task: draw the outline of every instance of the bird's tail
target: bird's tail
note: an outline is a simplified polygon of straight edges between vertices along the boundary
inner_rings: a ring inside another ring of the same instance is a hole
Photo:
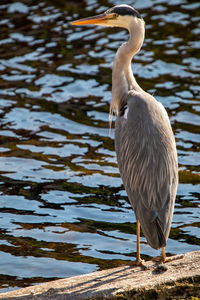
[[[155,223],[157,234],[158,241],[157,242],[158,248],[156,249],[163,247],[167,246],[166,245],[166,239],[162,228],[161,223],[159,219],[159,217],[156,217],[155,221],[154,221]]]
[[[159,218],[158,214],[154,210],[150,210],[143,206],[142,209],[137,209],[137,211],[135,211],[137,219],[139,220],[141,225],[142,231],[147,240],[148,244],[153,248],[155,249],[159,249],[166,246],[166,242],[167,238],[164,233],[164,225],[160,219]]]

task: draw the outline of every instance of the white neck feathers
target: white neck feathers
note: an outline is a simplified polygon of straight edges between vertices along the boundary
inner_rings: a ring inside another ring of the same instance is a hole
[[[131,67],[131,62],[133,57],[140,49],[143,43],[145,30],[144,27],[144,21],[135,17],[129,16],[121,17],[120,23],[121,27],[128,29],[130,36],[129,41],[121,45],[116,54],[113,66],[112,79],[112,100],[110,108],[110,114],[115,110],[117,114],[126,102],[127,95],[130,90],[143,91],[137,83],[133,75]]]

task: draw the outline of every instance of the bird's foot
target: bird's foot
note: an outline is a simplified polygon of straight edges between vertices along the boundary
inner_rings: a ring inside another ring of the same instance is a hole
[[[152,260],[153,262],[160,263],[164,263],[166,258],[165,259],[161,256],[156,256],[158,257],[153,257]]]
[[[137,266],[141,267],[142,270],[146,270],[147,268],[148,267],[144,265],[144,260],[139,259],[139,260],[129,262],[129,265],[132,266]]]
[[[161,264],[173,261],[174,260],[182,259],[184,256],[184,254],[179,254],[181,255],[177,255],[169,257],[162,257],[164,256],[154,257],[152,260],[154,261]]]
[[[180,259],[184,258],[184,254],[179,254],[181,255],[175,255],[170,257],[166,257],[162,259],[162,263],[165,263]]]

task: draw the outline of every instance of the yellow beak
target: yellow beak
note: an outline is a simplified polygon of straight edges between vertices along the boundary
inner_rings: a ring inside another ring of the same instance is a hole
[[[73,21],[72,20],[71,25],[87,25],[91,24],[98,25],[104,24],[109,20],[114,19],[114,14],[108,14],[110,15],[105,14],[101,14],[101,15],[94,16],[78,20]]]

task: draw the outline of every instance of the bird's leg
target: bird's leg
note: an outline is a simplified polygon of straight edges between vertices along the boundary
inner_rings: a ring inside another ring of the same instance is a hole
[[[180,259],[184,258],[184,254],[176,255],[170,257],[166,257],[165,250],[164,246],[162,249],[162,254],[161,263],[166,263],[171,261]]]
[[[132,261],[128,264],[131,266],[139,266],[143,269],[146,270],[147,268],[143,263],[142,259],[141,261],[140,252],[140,223],[138,219],[137,221],[137,248],[136,261]]]
[[[148,268],[144,265],[142,259],[141,261],[140,252],[140,223],[138,219],[137,220],[137,250],[136,261],[130,263],[132,264],[130,265],[139,266],[143,269],[147,269]]]
[[[169,257],[166,257],[165,250],[164,246],[163,248],[162,246],[162,252],[161,257],[155,257],[154,256],[153,261],[155,261],[159,263],[166,263],[174,260],[181,259],[185,256],[182,254]]]
[[[162,252],[161,261],[162,263],[166,262],[166,258],[165,249],[166,248],[162,247]]]
[[[140,223],[138,219],[137,220],[137,252],[136,261],[136,265],[139,266],[144,269],[146,269],[148,268],[144,265],[142,260],[140,256]]]
[[[152,260],[159,263],[165,263],[166,262],[166,258],[165,249],[166,248],[162,247],[162,252],[161,256],[156,257],[155,256]]]
[[[140,250],[140,223],[138,219],[137,220],[137,252],[136,263],[139,265],[141,263]]]

